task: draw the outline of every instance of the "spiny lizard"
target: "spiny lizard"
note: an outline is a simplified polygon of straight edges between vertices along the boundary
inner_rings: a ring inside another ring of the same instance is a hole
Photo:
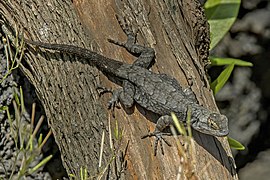
[[[166,74],[158,74],[151,71],[149,69],[153,62],[155,57],[155,52],[152,48],[146,47],[136,44],[136,38],[134,33],[127,28],[121,26],[127,36],[127,43],[122,43],[112,40],[108,40],[115,44],[123,47],[132,54],[139,55],[133,64],[128,64],[108,58],[87,49],[78,47],[72,45],[56,44],[25,40],[26,43],[47,49],[57,50],[62,52],[72,54],[81,58],[89,59],[89,64],[96,67],[106,75],[115,77],[121,81],[122,88],[117,89],[113,91],[111,100],[109,101],[108,106],[114,108],[119,101],[127,108],[129,108],[133,106],[135,102],[144,108],[161,116],[157,121],[157,122],[154,132],[150,133],[147,137],[154,136],[156,137],[155,148],[155,154],[158,141],[162,140],[163,131],[165,128],[173,123],[171,112],[175,113],[179,120],[185,122],[187,113],[189,106],[191,109],[191,118],[190,123],[193,129],[203,133],[215,136],[226,136],[228,133],[228,121],[227,117],[216,112],[213,112],[198,104],[193,93],[189,88],[183,89],[179,84],[176,79]]]

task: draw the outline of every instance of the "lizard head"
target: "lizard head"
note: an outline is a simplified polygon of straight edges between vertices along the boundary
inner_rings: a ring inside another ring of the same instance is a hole
[[[206,112],[208,113],[204,113],[200,118],[192,122],[192,119],[191,121],[192,127],[198,131],[203,133],[221,137],[223,136],[227,136],[229,132],[228,127],[228,120],[226,116],[218,113],[212,112]]]

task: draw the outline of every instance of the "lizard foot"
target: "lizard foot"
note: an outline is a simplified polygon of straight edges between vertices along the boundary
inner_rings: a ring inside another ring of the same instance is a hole
[[[133,53],[134,49],[133,51],[132,46],[133,45],[137,42],[136,41],[137,32],[135,33],[131,31],[126,31],[127,38],[128,36],[127,42],[122,42],[112,39],[108,38],[108,42],[109,42],[113,44],[118,45],[118,46],[126,48],[127,50]]]
[[[101,96],[106,93],[111,93],[112,95],[111,99],[109,100],[107,105],[108,109],[111,109],[112,111],[112,116],[115,117],[115,108],[120,109],[119,102],[119,95],[121,91],[121,89],[112,90],[111,88],[102,87],[98,87],[95,89],[97,89],[99,96]]]
[[[98,86],[96,89],[98,93],[99,97],[100,97],[105,94],[107,93],[111,93],[112,95],[113,91],[111,88],[101,87],[103,86]]]
[[[153,133],[150,133],[141,137],[141,139],[143,139],[149,137],[155,136],[156,137],[154,147],[154,156],[156,156],[157,150],[158,142],[160,142],[160,146],[162,155],[164,155],[163,142],[162,144],[163,140],[168,146],[172,146],[171,145],[164,137],[163,139],[163,135],[171,135],[171,133],[155,132],[151,132]]]
[[[133,28],[134,26],[133,27],[131,23],[127,18],[123,17],[122,17],[117,14],[116,13],[116,18],[120,26],[124,32],[129,38],[130,42],[131,40],[133,45],[136,41],[136,36],[139,30],[138,28]],[[114,42],[116,41],[112,40],[112,43],[116,44],[120,46],[125,46],[124,43]]]
[[[130,24],[129,26],[129,22],[125,21],[127,20],[123,18],[120,18],[120,16],[116,15],[116,17],[122,29],[126,35],[127,37],[127,41],[125,42],[120,42],[116,40],[110,39],[108,39],[109,42],[119,46],[122,47],[126,48],[130,53],[135,54],[141,54],[141,48],[137,49],[139,48],[134,44],[136,44],[136,40],[138,31],[138,29],[133,30],[131,26]]]

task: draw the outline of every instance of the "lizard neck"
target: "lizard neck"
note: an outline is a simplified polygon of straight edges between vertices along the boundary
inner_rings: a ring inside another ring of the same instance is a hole
[[[208,110],[204,107],[197,104],[195,105],[193,105],[191,109],[191,122],[198,121],[198,120],[203,118],[204,117],[209,113],[209,110]]]

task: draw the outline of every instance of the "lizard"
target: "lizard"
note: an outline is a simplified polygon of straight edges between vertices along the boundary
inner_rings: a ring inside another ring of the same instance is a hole
[[[125,48],[129,52],[138,57],[133,64],[129,64],[109,58],[85,48],[64,44],[54,44],[37,41],[32,41],[24,38],[24,41],[28,44],[43,48],[70,54],[89,60],[89,64],[94,66],[109,78],[112,76],[120,82],[122,87],[112,91],[103,89],[108,92],[108,91],[112,92],[112,96],[108,103],[108,108],[114,109],[119,102],[126,108],[131,108],[136,103],[142,107],[159,115],[154,131],[142,137],[143,138],[155,136],[154,154],[156,155],[158,141],[160,144],[163,155],[162,140],[170,146],[168,142],[163,137],[164,134],[169,134],[162,132],[165,128],[173,124],[171,113],[173,112],[179,120],[185,122],[188,110],[190,107],[191,113],[190,125],[194,129],[202,133],[220,137],[227,136],[229,132],[228,127],[228,120],[226,116],[208,109],[199,104],[190,88],[183,88],[176,79],[166,74],[161,74],[153,72],[149,69],[153,63],[155,58],[155,52],[153,48],[140,45],[136,43],[136,33],[119,23],[127,37],[127,41],[123,43],[108,38],[109,42]]]

